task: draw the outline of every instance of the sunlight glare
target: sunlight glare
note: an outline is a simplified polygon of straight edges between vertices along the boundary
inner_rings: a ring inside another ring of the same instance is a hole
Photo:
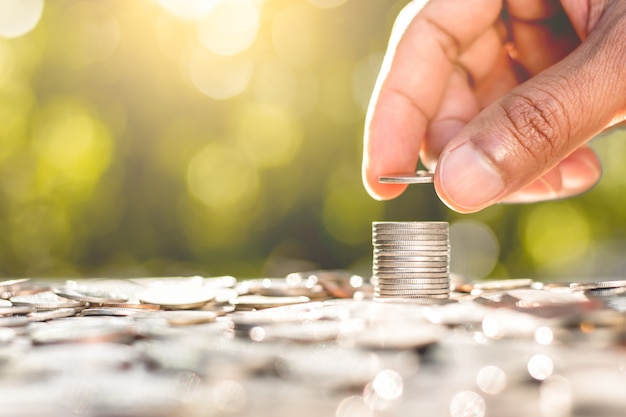
[[[260,15],[257,7],[252,0],[230,0],[218,2],[211,12],[204,18],[197,22],[196,28],[199,41],[208,50],[218,55],[229,56],[242,52],[251,46],[256,38],[260,27]]]
[[[11,38],[19,37],[31,31],[36,26],[40,19],[43,11],[44,5],[43,0],[0,0],[0,36]]]

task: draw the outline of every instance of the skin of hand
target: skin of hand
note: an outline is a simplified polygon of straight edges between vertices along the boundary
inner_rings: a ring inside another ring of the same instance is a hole
[[[433,0],[427,3],[411,2],[398,16],[368,110],[364,137],[363,181],[370,195],[381,200],[394,198],[403,192],[407,185],[378,183],[379,175],[414,172],[420,159],[425,166],[435,170],[435,188],[442,201],[453,210],[463,213],[475,212],[499,202],[530,202],[569,197],[587,191],[601,178],[601,165],[596,155],[586,143],[594,136],[626,120],[626,0],[609,0]]]

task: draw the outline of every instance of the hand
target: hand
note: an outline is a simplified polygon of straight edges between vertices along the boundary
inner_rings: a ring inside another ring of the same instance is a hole
[[[458,212],[474,212],[499,202],[530,202],[571,196],[589,190],[601,177],[600,161],[585,143],[592,137],[626,119],[626,1],[531,0],[433,0],[418,11],[417,3],[410,3],[398,17],[369,108],[366,125],[363,164],[363,179],[368,192],[376,199],[391,199],[402,193],[407,186],[378,183],[379,175],[415,171],[420,156],[425,166],[435,170],[435,188],[443,202]]]

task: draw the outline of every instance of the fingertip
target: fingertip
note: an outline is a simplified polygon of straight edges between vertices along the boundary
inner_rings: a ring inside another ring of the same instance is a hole
[[[386,184],[380,183],[378,174],[371,173],[364,169],[363,176],[363,183],[366,190],[371,197],[378,201],[389,200],[395,198],[402,194],[407,187],[407,184]]]

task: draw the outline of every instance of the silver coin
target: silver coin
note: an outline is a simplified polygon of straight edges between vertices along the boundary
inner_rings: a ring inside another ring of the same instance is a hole
[[[200,311],[209,311],[214,313],[218,316],[224,316],[236,310],[234,305],[229,304],[217,303],[208,303],[201,308]]]
[[[421,241],[405,242],[401,241],[379,242],[373,242],[374,249],[390,251],[396,251],[401,250],[405,251],[418,250],[422,250],[430,248],[433,250],[447,250],[451,247],[447,240],[419,240]]]
[[[450,252],[447,250],[436,250],[430,251],[426,250],[416,251],[396,251],[374,250],[374,258],[380,260],[403,260],[407,258],[422,257],[436,257],[438,256],[448,258],[450,257]]]
[[[373,245],[373,254],[380,254],[388,256],[416,256],[423,253],[427,256],[435,255],[448,256],[450,255],[450,244],[436,245],[427,245],[415,244],[410,246],[401,246],[395,245],[377,246]]]
[[[399,302],[404,299],[448,299],[450,294],[433,294],[429,295],[417,294],[391,295],[391,296],[387,295],[377,294],[375,296],[375,300],[380,298],[395,299]]]
[[[93,304],[101,304],[107,302],[125,302],[129,299],[127,295],[113,292],[88,289],[77,289],[65,287],[61,287],[59,288],[54,288],[53,292],[57,295],[65,298],[83,302],[87,302]]]
[[[419,265],[420,262],[444,262],[448,265],[449,257],[445,256],[414,256],[412,257],[393,257],[392,259],[386,258],[385,259],[375,258],[373,262],[375,266],[392,266],[401,267],[405,265],[410,267],[416,264]]]
[[[15,340],[15,339],[18,335],[17,331],[11,328],[5,327],[0,327],[0,344],[6,344],[11,342]]]
[[[408,288],[446,288],[450,289],[450,282],[443,280],[439,282],[429,282],[411,283],[404,281],[388,280],[390,281],[381,281],[377,283],[376,288],[387,288],[391,289]]]
[[[406,269],[411,270],[423,268],[449,268],[449,262],[445,261],[416,261],[414,262],[408,263],[408,266],[399,265],[398,263],[392,264],[395,266],[389,266],[377,264],[373,264],[375,269],[381,271],[402,271]]]
[[[275,297],[256,295],[244,295],[231,300],[230,303],[240,309],[261,309],[273,307],[284,306],[294,304],[306,303],[311,300],[305,296],[295,296]]]
[[[130,308],[108,307],[98,307],[94,308],[88,308],[81,311],[80,315],[85,317],[90,316],[100,316],[121,317],[134,316],[141,313],[145,313],[145,310]]]
[[[9,316],[32,313],[36,311],[37,310],[33,307],[29,306],[13,306],[9,307],[0,307],[0,316]]]
[[[33,330],[30,334],[32,340],[34,344],[45,344],[74,342],[75,343],[88,342],[92,343],[97,342],[103,343],[108,342],[119,342],[126,343],[130,341],[134,338],[134,332],[131,322],[123,322],[106,320],[106,321],[93,317],[79,317],[50,322],[48,325]],[[110,316],[105,319],[112,319]],[[118,318],[114,320],[122,320]]]
[[[7,317],[0,317],[0,327],[22,327],[28,325],[30,322],[27,317],[23,316],[11,316]]]
[[[392,261],[399,262],[412,262],[417,257],[431,257],[429,258],[444,257],[449,263],[450,259],[450,254],[443,251],[434,251],[428,255],[426,251],[406,252],[382,252],[377,252],[373,253],[373,261],[381,261],[388,262]]]
[[[373,298],[373,302],[381,304],[402,304],[425,305],[445,305],[455,303],[459,301],[450,299],[449,295],[444,295],[442,296],[422,296],[410,298],[390,297],[380,297],[380,296]]]
[[[151,304],[127,303],[106,302],[98,304],[100,308],[117,308],[126,309],[147,310],[161,310],[160,306]]]
[[[446,288],[422,288],[418,289],[378,289],[375,293],[375,295],[384,296],[392,296],[403,297],[407,295],[411,296],[416,295],[428,296],[433,295],[445,295],[450,293],[450,290]]]
[[[624,294],[626,293],[626,287],[613,287],[609,288],[595,288],[584,291],[585,295],[589,296],[602,297],[609,297]]]
[[[385,273],[390,272],[417,272],[422,271],[426,269],[436,269],[430,272],[449,272],[449,264],[446,262],[421,262],[419,263],[413,263],[410,265],[405,266],[403,265],[393,266],[389,266],[373,265],[372,270],[376,272],[381,272]]]
[[[39,311],[44,310],[51,310],[61,308],[74,308],[83,306],[86,304],[79,301],[66,299],[55,294],[51,291],[45,291],[34,294],[15,296],[11,297],[10,300],[14,305],[24,305],[34,307]]]
[[[449,289],[399,289],[395,290],[385,289],[377,289],[374,294],[385,296],[391,296],[389,295],[398,296],[426,295],[440,295],[449,293]]]
[[[409,279],[430,278],[448,278],[449,274],[444,272],[445,273],[377,273],[376,276],[380,279],[391,278],[396,279],[411,278]]]
[[[576,282],[570,284],[570,288],[578,290],[588,290],[600,288],[611,288],[626,287],[626,280],[606,280],[608,281],[588,282]]]
[[[0,299],[0,308],[6,307],[10,307],[14,305],[8,300],[4,299]]]
[[[15,291],[23,288],[31,282],[30,278],[18,278],[20,279],[15,279],[0,281],[0,292]]]
[[[382,283],[388,284],[392,284],[396,283],[399,285],[427,284],[450,285],[450,278],[439,278],[405,279],[399,278],[401,279],[387,279],[379,280],[379,285]]]
[[[204,287],[196,287],[189,285],[165,285],[142,291],[136,294],[139,301],[146,304],[158,305],[165,309],[190,309],[202,307],[215,297],[215,289]]]
[[[440,287],[450,287],[450,281],[445,278],[415,279],[398,279],[384,278],[379,280],[375,283],[375,287],[385,286],[404,287],[409,287],[412,285],[423,285],[427,286],[431,285]]]
[[[383,285],[387,284],[398,285],[407,285],[418,284],[419,278],[415,279],[403,278],[378,278],[376,283],[374,287],[377,285]],[[438,284],[442,286],[449,286],[449,280],[443,276],[438,278],[429,278],[430,282],[424,282],[421,284]]]
[[[488,280],[476,282],[473,283],[473,289],[485,291],[492,290],[506,290],[520,288],[526,288],[530,287],[533,283],[533,279],[506,279],[504,280]]]
[[[377,325],[366,329],[356,334],[351,334],[345,342],[348,346],[367,350],[367,351],[383,349],[388,350],[407,351],[411,349],[418,349],[427,347],[436,343],[446,335],[445,330],[441,327],[429,324],[416,327],[410,321],[394,322],[383,325]]]
[[[434,173],[423,170],[419,170],[414,173],[397,174],[385,175],[379,176],[379,182],[389,184],[422,184],[433,183],[434,177]]]
[[[449,287],[409,287],[405,288],[401,287],[381,287],[376,290],[374,294],[385,294],[383,295],[408,293],[412,294],[417,293],[426,295],[447,293],[451,292]]]
[[[443,290],[450,291],[450,285],[446,284],[414,284],[410,285],[402,284],[387,284],[379,283],[376,287],[376,291],[411,291],[434,290]]]
[[[383,235],[403,235],[426,234],[449,235],[449,227],[434,228],[432,227],[415,227],[403,228],[405,227],[397,228],[379,228],[377,227],[372,229],[372,236]]]
[[[433,238],[437,238],[442,239],[450,237],[448,230],[438,229],[427,229],[410,228],[408,229],[402,229],[398,230],[394,229],[387,229],[379,230],[377,229],[372,231],[372,239],[381,238],[387,238],[391,237],[396,238],[406,237],[408,239],[415,236],[425,236]]]
[[[393,241],[400,242],[404,242],[415,245],[420,245],[422,241],[433,242],[437,242],[442,245],[449,244],[450,240],[448,235],[436,234],[421,234],[417,235],[401,234],[377,234],[376,236],[372,236],[372,244],[380,242],[388,242]]]
[[[214,322],[217,317],[217,313],[210,311],[184,310],[182,311],[162,311],[149,313],[146,317],[164,318],[171,326],[180,326],[191,325]]]
[[[436,268],[434,269],[449,271],[449,262],[438,261],[432,262],[433,266],[426,265],[426,261],[414,262],[401,262],[395,261],[395,263],[387,262],[374,262],[373,267],[373,271],[386,271],[386,268],[391,268],[390,271],[392,270],[397,271],[406,268],[411,271],[416,270],[422,270],[425,268],[431,269],[432,268]]]
[[[419,228],[449,228],[449,222],[433,221],[411,221],[405,222],[391,221],[386,222],[372,222],[372,229],[393,229],[412,228],[410,227]]]
[[[372,244],[380,243],[397,242],[402,242],[402,244],[415,245],[422,245],[422,242],[431,242],[430,245],[435,244],[444,245],[449,244],[449,236],[440,234],[438,235],[433,234],[431,235],[424,234],[414,235],[402,235],[398,234],[394,235],[389,234],[385,235],[379,235],[375,237],[372,237]]]
[[[376,275],[380,273],[384,274],[409,273],[432,273],[449,274],[449,268],[431,268],[425,267],[423,268],[410,269],[408,268],[400,268],[393,270],[386,269],[381,271],[382,270],[373,269],[373,274]]]
[[[414,225],[407,227],[402,226],[396,227],[384,227],[372,226],[372,234],[380,234],[384,235],[391,234],[408,234],[410,235],[418,233],[435,234],[441,234],[445,235],[450,234],[450,228],[447,224],[444,226],[434,226],[430,224],[424,226],[418,225]]]
[[[421,240],[449,240],[449,235],[441,233],[426,233],[421,231],[414,233],[382,233],[376,232],[372,233],[372,241],[385,240],[398,240],[402,241]]]
[[[410,246],[408,247],[417,246],[437,246],[448,247],[450,242],[446,239],[439,240],[433,239],[410,240],[390,239],[378,239],[372,241],[373,247],[378,248],[383,248],[387,246]]]
[[[445,271],[429,272],[383,272],[377,271],[372,274],[372,279],[379,280],[391,280],[389,279],[398,280],[432,280],[436,279],[445,280],[450,280],[450,275],[449,271],[443,270]]]
[[[436,269],[436,271],[429,271],[432,272],[449,272],[450,268],[449,263],[445,262],[441,262],[433,262],[431,266],[425,265],[425,262],[415,263],[416,262],[401,263],[397,263],[392,266],[378,264],[374,263],[372,267],[372,271],[377,272],[387,273],[396,272],[417,272],[422,271],[425,269]]]
[[[45,311],[31,312],[26,316],[30,321],[39,322],[74,316],[76,314],[76,310],[73,308],[60,308],[60,309]]]

